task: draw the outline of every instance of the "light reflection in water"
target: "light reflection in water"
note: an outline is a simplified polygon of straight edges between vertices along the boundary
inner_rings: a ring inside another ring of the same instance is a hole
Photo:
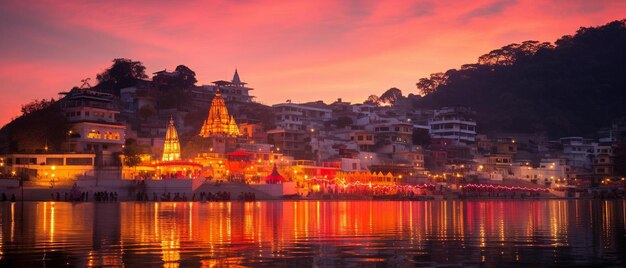
[[[170,267],[228,265],[255,265],[276,266],[291,265],[340,266],[349,263],[382,262],[403,265],[424,265],[453,264],[457,265],[504,264],[532,265],[539,264],[607,264],[624,263],[625,201],[558,200],[542,201],[455,201],[406,202],[384,201],[336,201],[197,203],[69,203],[57,202],[25,203],[23,211],[20,203],[0,204],[1,226],[0,265],[51,266],[69,264],[77,266],[127,265],[132,266],[148,264]]]

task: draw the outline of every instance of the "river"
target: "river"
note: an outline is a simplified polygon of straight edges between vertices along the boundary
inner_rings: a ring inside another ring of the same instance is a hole
[[[83,203],[49,202],[0,203],[0,267],[117,266],[174,267],[235,266],[273,267],[286,266],[310,267],[413,267],[447,265],[458,266],[564,266],[577,265],[624,266],[626,262],[626,201],[578,200],[505,200],[473,201],[452,200],[448,201],[305,201],[227,202],[202,203],[198,202],[159,202]]]

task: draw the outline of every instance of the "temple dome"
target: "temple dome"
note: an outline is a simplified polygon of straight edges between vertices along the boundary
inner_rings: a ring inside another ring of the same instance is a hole
[[[224,100],[221,96],[220,92],[217,91],[211,103],[208,117],[205,121],[200,132],[200,137],[223,136],[239,136],[241,135],[238,127],[235,121],[234,117],[230,116]]]

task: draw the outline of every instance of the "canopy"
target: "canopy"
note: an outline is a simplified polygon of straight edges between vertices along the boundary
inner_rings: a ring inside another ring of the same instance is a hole
[[[282,183],[283,179],[284,180],[283,176],[280,175],[277,170],[276,164],[275,163],[271,174],[266,177],[265,179],[267,184],[275,184]]]

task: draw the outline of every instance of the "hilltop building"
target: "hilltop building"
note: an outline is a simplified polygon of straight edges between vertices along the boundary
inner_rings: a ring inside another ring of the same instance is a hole
[[[95,162],[95,166],[106,166],[113,165],[117,160],[113,157],[114,153],[121,152],[125,139],[126,125],[116,122],[116,117],[119,113],[118,100],[111,94],[85,89],[74,88],[69,92],[61,92],[65,97],[60,100],[61,106],[70,125],[66,147],[68,151],[80,153],[95,153],[96,157]]]
[[[249,91],[253,90],[253,88],[247,87],[247,83],[243,82],[241,79],[237,69],[236,69],[231,81],[220,80],[212,82],[212,85],[207,85],[201,86],[196,89],[192,90],[193,99],[202,100],[206,99],[207,96],[216,94],[218,92],[222,93],[222,98],[230,102],[240,102],[247,103],[251,102],[254,97],[249,94]]]
[[[308,131],[311,129],[318,129],[322,127],[324,122],[332,119],[332,110],[324,108],[314,107],[310,105],[292,103],[288,102],[274,105],[272,107],[275,114],[276,124],[278,128],[297,131]]]

